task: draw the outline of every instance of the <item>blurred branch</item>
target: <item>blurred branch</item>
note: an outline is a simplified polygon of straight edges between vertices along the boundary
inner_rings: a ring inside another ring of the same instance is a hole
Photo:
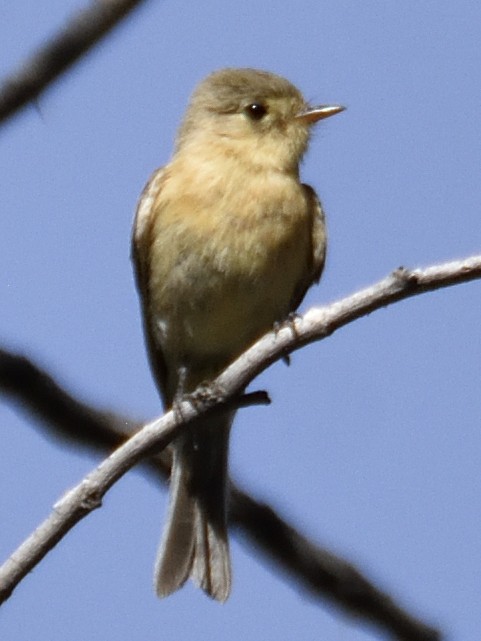
[[[31,101],[35,100],[54,80],[71,66],[109,32],[118,23],[143,0],[97,0],[87,8],[77,13],[70,21],[67,26],[30,57],[17,72],[6,78],[0,86],[0,122],[4,121]]]
[[[437,632],[412,616],[395,603],[390,597],[372,584],[351,564],[313,543],[280,517],[272,508],[259,502],[232,484],[229,514],[230,522],[246,538],[284,570],[315,597],[330,600],[350,614],[386,630],[396,638],[405,641],[437,641],[440,637]],[[104,451],[121,445],[126,439],[128,431],[140,424],[107,412],[100,411],[80,402],[59,386],[50,375],[24,357],[0,349],[0,389],[42,422],[49,435],[72,446],[80,445],[94,451]],[[0,570],[0,595],[4,600],[31,567],[34,557],[20,548]],[[142,461],[142,469],[157,481],[165,483],[170,469],[170,456],[168,450]],[[30,537],[35,552],[38,548],[38,537],[46,534],[43,526]],[[88,500],[82,509],[92,509],[100,504],[98,495],[96,501]],[[53,516],[53,528],[58,527],[57,504]],[[83,500],[90,498],[84,493]]]
[[[345,611],[348,615],[375,625],[399,641],[440,641],[441,636],[440,632],[415,618],[402,608],[386,593],[372,583],[351,563],[327,550],[316,545],[284,520],[270,507],[235,489],[233,493],[231,524],[238,525],[244,535],[279,567],[287,571],[291,577],[314,597],[321,599],[327,599]]]
[[[36,419],[40,419],[48,434],[56,443],[60,440],[76,446],[81,445],[90,450],[95,449],[103,453],[108,449],[114,449],[142,426],[142,422],[128,420],[112,413],[101,411],[79,401],[64,389],[44,370],[40,368],[25,357],[0,348],[0,391],[15,400]]]

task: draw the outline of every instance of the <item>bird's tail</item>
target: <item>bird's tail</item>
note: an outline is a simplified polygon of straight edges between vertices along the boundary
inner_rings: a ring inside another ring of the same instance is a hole
[[[211,597],[223,602],[229,595],[231,583],[231,573],[226,521],[226,507],[228,442],[232,415],[211,418],[209,423],[189,431],[175,443],[171,479],[171,492],[168,522],[163,535],[155,567],[155,585],[158,596],[167,596],[182,586],[189,577]]]

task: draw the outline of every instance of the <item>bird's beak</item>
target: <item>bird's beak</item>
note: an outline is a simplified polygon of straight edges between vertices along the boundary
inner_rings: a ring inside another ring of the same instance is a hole
[[[345,107],[340,105],[320,105],[315,107],[309,107],[295,116],[296,119],[301,121],[306,124],[313,124],[322,119],[324,119],[339,113],[345,110]]]

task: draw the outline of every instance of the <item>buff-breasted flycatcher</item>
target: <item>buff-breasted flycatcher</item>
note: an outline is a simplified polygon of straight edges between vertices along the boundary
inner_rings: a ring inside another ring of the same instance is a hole
[[[271,73],[249,69],[224,69],[211,74],[195,89],[177,137],[175,151],[170,163],[154,173],[140,197],[133,230],[133,255],[151,367],[165,405],[170,408],[178,394],[192,392],[201,383],[213,379],[258,338],[297,308],[309,286],[319,280],[325,259],[326,237],[323,209],[313,189],[299,181],[299,164],[307,147],[311,125],[344,109],[340,106],[309,106],[292,83]],[[226,501],[228,442],[232,413],[202,422],[195,430],[188,430],[174,442],[169,517],[154,570],[157,594],[164,597],[180,587],[190,577],[215,600],[226,601],[232,584],[226,525]]]

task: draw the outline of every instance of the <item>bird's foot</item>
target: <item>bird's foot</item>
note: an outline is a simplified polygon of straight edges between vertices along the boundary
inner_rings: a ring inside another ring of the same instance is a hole
[[[223,401],[226,395],[224,389],[219,385],[210,381],[204,381],[192,392],[185,392],[185,388],[186,372],[184,367],[183,371],[179,370],[179,384],[174,399],[172,407],[174,411],[180,419],[184,418],[182,412],[182,403],[186,402],[190,403],[193,408],[198,411],[207,409]]]
[[[282,321],[276,321],[274,324],[274,332],[276,337],[282,329],[287,328],[291,331],[294,337],[298,337],[297,331],[295,325],[295,321],[301,317],[297,312],[290,312],[286,318]],[[289,366],[291,362],[290,355],[286,354],[281,357],[284,363]]]
[[[208,407],[210,407],[220,402],[222,402],[225,397],[225,390],[219,385],[214,382],[208,381],[204,381],[191,393],[184,396],[184,399],[189,401],[197,409]]]

